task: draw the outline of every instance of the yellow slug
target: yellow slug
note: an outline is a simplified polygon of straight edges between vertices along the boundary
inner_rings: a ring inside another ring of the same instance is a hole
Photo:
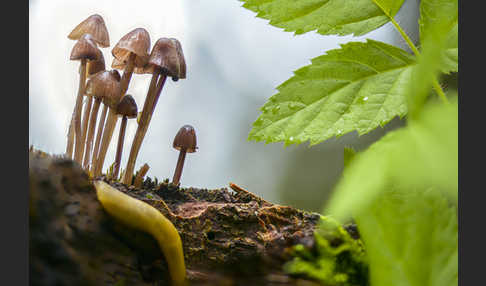
[[[124,194],[103,181],[95,181],[94,185],[96,189],[98,199],[108,213],[130,227],[149,233],[156,239],[167,261],[173,285],[186,285],[186,272],[181,240],[177,230],[171,222],[161,213],[156,209],[148,204]]]

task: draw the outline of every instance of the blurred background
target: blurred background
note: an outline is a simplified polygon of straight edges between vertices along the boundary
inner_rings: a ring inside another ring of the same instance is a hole
[[[79,61],[69,61],[70,52],[75,42],[66,38],[73,28],[92,14],[100,14],[104,19],[110,35],[110,47],[102,49],[108,70],[113,59],[111,50],[122,36],[138,27],[143,27],[150,33],[152,44],[160,37],[175,37],[181,42],[187,65],[187,78],[178,82],[168,81],[163,90],[137,160],[136,170],[146,162],[151,167],[147,175],[161,180],[172,177],[179,152],[172,148],[173,138],[181,126],[188,123],[196,128],[199,152],[187,155],[181,181],[182,187],[216,188],[227,187],[230,181],[270,201],[311,211],[320,211],[343,170],[343,149],[345,145],[361,151],[389,131],[404,124],[397,118],[389,124],[361,137],[354,132],[308,148],[308,143],[286,147],[281,143],[267,144],[247,140],[248,133],[260,113],[259,109],[276,90],[277,86],[292,76],[294,70],[309,64],[311,59],[350,41],[364,41],[369,38],[385,42],[409,50],[399,34],[390,23],[362,37],[343,36],[323,36],[313,32],[298,36],[269,25],[267,20],[256,18],[254,13],[241,7],[243,3],[237,0],[187,0],[179,1],[157,0],[134,1],[94,0],[73,1],[53,0],[30,0],[29,5],[29,144],[46,152],[60,154],[65,152],[68,128],[77,95]],[[419,0],[407,0],[395,18],[414,41],[418,40]],[[127,93],[134,97],[141,112],[151,76],[134,74]],[[137,122],[133,120],[128,122],[121,167],[125,168]],[[105,162],[104,171],[113,163],[119,128],[118,122]]]

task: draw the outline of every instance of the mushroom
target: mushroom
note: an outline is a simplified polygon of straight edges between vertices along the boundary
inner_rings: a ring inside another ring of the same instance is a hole
[[[137,104],[132,96],[127,94],[120,101],[117,106],[117,113],[122,115],[122,119],[117,147],[115,160],[114,167],[113,177],[118,179],[118,174],[119,172],[121,159],[125,133],[127,121],[127,118],[136,118],[138,112],[137,108]]]
[[[198,149],[196,141],[196,136],[194,128],[190,125],[183,125],[178,132],[175,137],[173,143],[173,148],[174,148],[180,151],[175,171],[172,182],[175,185],[179,185],[179,181],[181,176],[185,158],[186,153],[194,153]]]
[[[148,32],[142,28],[136,28],[121,38],[112,50],[112,54],[115,59],[116,66],[111,66],[114,68],[124,68],[124,72],[121,81],[121,94],[124,95],[128,87],[133,71],[135,67],[144,67],[149,57],[150,43],[150,37]]]
[[[100,71],[90,77],[87,83],[86,91],[87,95],[94,97],[95,101],[91,113],[86,144],[86,150],[83,165],[85,169],[89,168],[90,158],[92,166],[96,159],[97,156],[107,110],[107,106],[105,104],[100,120],[100,124],[98,127],[98,132],[95,147],[92,156],[91,154],[96,122],[99,109],[103,97],[115,97],[119,96],[119,86],[120,76],[117,70],[113,70],[109,71]]]
[[[82,151],[84,148],[80,146],[83,145],[82,139],[81,120],[81,115],[82,101],[85,88],[86,80],[86,64],[88,60],[97,60],[101,53],[98,53],[98,49],[90,34],[85,34],[80,38],[74,46],[71,53],[70,60],[80,60],[80,78],[77,98],[74,110],[74,123],[75,139],[76,143],[75,148],[75,153],[74,160],[81,164],[82,156]]]
[[[93,14],[76,26],[71,32],[68,36],[68,38],[73,40],[77,40],[83,36],[84,34],[88,34],[92,35],[94,41],[100,45],[100,46],[105,48],[110,46],[108,30],[107,29],[104,21],[102,17],[97,14]]]
[[[87,138],[88,122],[90,117],[93,100],[93,96],[89,94],[88,95],[85,89],[85,96],[87,96],[87,101],[84,107],[84,111],[83,116],[81,128],[82,128],[81,139],[82,143],[80,152],[81,154],[81,159],[83,159],[83,155],[86,158],[90,158],[85,153],[85,148],[87,144]],[[86,71],[87,77],[97,73],[105,70],[105,64],[102,52],[98,49],[99,56],[98,60],[88,61]],[[87,160],[86,159],[83,162],[83,167],[86,168],[85,164],[86,164]]]
[[[143,69],[144,72],[153,74],[144,104],[135,136],[133,140],[123,182],[125,184],[131,184],[132,178],[137,156],[148,127],[157,102],[168,75],[175,80],[186,78],[186,66],[184,57],[181,46],[178,40],[171,38],[159,38],[152,49],[150,57],[147,64]],[[136,68],[135,72],[140,72]]]
[[[107,29],[103,19],[100,15],[94,14],[89,17],[75,27],[68,36],[69,39],[75,40],[79,40],[83,35],[88,34],[92,35],[92,40],[97,43],[102,47],[109,47],[109,37]],[[73,112],[68,132],[68,141],[66,149],[66,156],[72,159],[72,155],[75,135],[74,137],[75,128],[74,128],[75,112]]]
[[[117,62],[121,62],[125,65],[123,74],[120,83],[120,93],[122,97],[126,93],[133,71],[134,67],[143,67],[146,63],[148,59],[148,54],[150,47],[150,37],[147,31],[142,28],[136,28],[121,38],[114,48],[112,50],[112,54],[117,61]],[[117,121],[116,108],[117,101],[115,106],[110,106],[103,133],[103,136],[97,159],[94,175],[97,176],[101,175],[101,171],[112,136]]]

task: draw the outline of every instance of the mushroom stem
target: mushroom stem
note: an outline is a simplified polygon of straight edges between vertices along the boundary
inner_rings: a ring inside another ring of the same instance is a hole
[[[81,159],[80,157],[81,162],[83,161],[83,157],[85,152],[86,140],[88,125],[89,120],[93,101],[93,97],[89,95],[86,103],[84,107],[84,111],[83,116],[81,128],[82,128],[81,141],[82,141],[80,153],[81,153]]]
[[[182,173],[184,163],[186,154],[186,149],[181,149],[179,155],[175,171],[172,182],[175,185],[179,185],[179,181]]]
[[[120,85],[121,95],[123,96],[126,92],[128,88],[133,72],[135,63],[136,54],[134,53],[130,53],[124,72],[120,81]]]
[[[75,137],[76,146],[75,144],[75,155],[74,157],[75,161],[81,164],[82,158],[81,150],[82,140],[81,119],[82,101],[84,93],[86,81],[86,65],[87,61],[84,57],[81,61],[80,79],[79,84],[78,93],[76,101],[74,113],[75,115],[74,121]]]
[[[114,108],[109,108],[109,112],[106,121],[103,132],[103,135],[99,151],[97,158],[96,166],[94,174],[95,177],[100,176],[102,172],[102,169],[106,155],[116,124],[118,117]]]
[[[119,135],[116,153],[114,168],[113,177],[117,179],[120,167],[122,153],[126,128],[127,122],[127,116],[123,116],[122,118]]]
[[[96,98],[94,104],[92,108],[91,114],[89,122],[88,133],[86,143],[86,148],[84,156],[83,168],[88,169],[89,167],[91,157],[92,147],[94,136],[95,127],[98,113],[101,102],[101,98]]]
[[[140,117],[140,121],[138,125],[136,133],[134,138],[132,144],[129,157],[125,171],[125,175],[123,179],[123,183],[127,185],[131,184],[132,180],[133,173],[136,161],[141,145],[147,130],[150,119],[149,116],[150,111],[153,111],[152,102],[153,102],[151,94],[152,95],[159,85],[157,84],[157,80],[159,77],[159,71],[154,71],[149,87],[143,109]],[[166,77],[162,75],[158,81],[161,82],[163,76],[162,84],[162,87]],[[160,94],[161,87],[159,92]]]
[[[141,188],[143,183],[143,179],[146,174],[147,173],[149,169],[149,166],[146,162],[140,169],[137,173],[135,178],[134,181],[134,186],[137,188]]]
[[[157,103],[161,93],[163,87],[167,78],[167,76],[165,75],[161,75],[158,82],[156,91],[153,99],[152,106],[148,120],[147,124],[149,124]]]
[[[93,150],[91,162],[91,173],[94,174],[99,151],[99,148],[103,132],[103,129],[107,113],[108,106],[105,104],[103,108],[102,112],[98,126],[97,132],[94,149]]]
[[[70,159],[72,159],[74,143],[74,136],[75,138],[74,129],[74,114],[73,112],[71,119],[68,131],[68,140],[66,148],[66,157]]]

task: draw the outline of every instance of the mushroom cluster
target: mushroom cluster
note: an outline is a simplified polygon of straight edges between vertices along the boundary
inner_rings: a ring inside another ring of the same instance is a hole
[[[109,34],[103,18],[95,13],[77,25],[67,37],[77,41],[73,47],[70,60],[80,60],[78,92],[68,131],[66,151],[65,156],[76,161],[94,177],[100,176],[119,116],[122,118],[114,162],[112,177],[128,185],[133,184],[133,175],[137,157],[162,90],[168,76],[175,82],[186,77],[186,64],[180,42],[174,38],[159,38],[151,49],[151,40],[148,31],[143,28],[136,28],[122,37],[111,51],[113,58],[111,70],[106,70],[103,54],[99,47],[106,48],[110,46]],[[173,147],[180,151],[173,182],[175,185],[179,185],[185,154],[197,151],[194,127],[185,124],[179,131],[174,140]],[[139,112],[134,98],[127,93],[133,73],[141,75],[150,73],[151,77],[142,111]],[[131,147],[126,167],[119,176],[125,133],[129,118],[137,118],[137,129]],[[98,118],[99,109],[103,103],[102,111]],[[149,167],[144,165],[146,173]],[[118,70],[123,71],[122,76]]]

